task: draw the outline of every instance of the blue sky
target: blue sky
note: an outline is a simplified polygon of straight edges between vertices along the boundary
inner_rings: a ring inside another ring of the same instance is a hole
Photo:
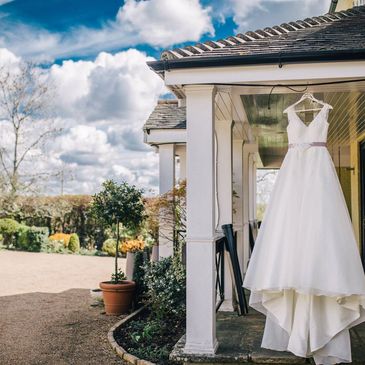
[[[330,0],[143,0],[12,0],[0,0],[0,66],[6,63],[15,64],[27,61],[37,62],[42,65],[45,75],[56,88],[53,121],[62,128],[62,133],[47,146],[47,158],[37,166],[48,171],[66,170],[65,193],[92,193],[99,189],[101,182],[107,178],[126,180],[143,188],[155,190],[158,185],[158,156],[152,149],[143,144],[142,126],[157,103],[158,98],[167,97],[168,93],[161,79],[146,67],[146,61],[158,58],[162,50],[212,39],[224,38],[230,35],[325,13],[329,10]],[[47,186],[45,193],[58,194],[60,183],[55,177]],[[0,129],[0,147],[8,149],[8,137]]]
[[[252,30],[324,13],[329,7],[330,0],[315,1],[311,0],[304,1],[294,0],[225,0],[200,0],[201,7],[208,9],[214,32],[203,32],[193,39],[175,44],[172,40],[164,44],[150,44],[142,39],[138,41],[133,41],[130,45],[121,39],[120,42],[98,42],[88,50],[75,49],[68,52],[66,48],[64,56],[61,51],[50,58],[53,62],[59,62],[65,59],[83,59],[95,57],[100,51],[106,51],[115,52],[127,49],[131,46],[145,52],[158,59],[161,49],[202,41],[213,38],[217,39],[229,36],[238,32]],[[10,49],[14,48],[18,53],[22,53],[17,46],[20,42],[19,38],[23,30],[33,31],[35,35],[42,32],[46,34],[60,37],[61,42],[75,36],[79,30],[103,30],[115,22],[118,11],[124,6],[124,2],[120,0],[22,0],[0,0],[0,20],[0,44]],[[36,53],[29,44],[24,49],[24,57],[33,57]],[[181,0],[169,0],[173,3]],[[27,33],[27,39],[32,38]]]

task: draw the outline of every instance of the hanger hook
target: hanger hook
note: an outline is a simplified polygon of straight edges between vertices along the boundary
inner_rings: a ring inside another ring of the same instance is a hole
[[[268,97],[268,110],[272,109],[271,108],[270,104],[271,96],[273,91],[276,86],[274,85],[271,89],[271,90]]]

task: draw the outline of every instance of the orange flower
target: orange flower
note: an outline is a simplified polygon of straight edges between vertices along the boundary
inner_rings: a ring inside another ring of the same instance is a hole
[[[50,236],[49,235],[49,240],[54,241],[62,241],[65,248],[66,247],[67,249],[70,240],[71,234],[60,233],[56,233]]]
[[[141,238],[141,237],[136,238],[138,239],[133,239],[124,241],[122,244],[121,251],[122,253],[133,252],[139,251],[144,249],[145,245],[145,243]]]

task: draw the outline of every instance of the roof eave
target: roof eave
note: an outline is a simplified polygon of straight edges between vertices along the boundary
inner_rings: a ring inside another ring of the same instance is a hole
[[[274,64],[282,65],[286,63],[320,62],[348,61],[361,60],[365,59],[365,49],[352,49],[348,50],[337,50],[310,52],[282,53],[253,55],[225,56],[193,57],[169,60],[165,59],[163,60],[147,62],[148,66],[157,73],[174,69],[201,68],[247,65]]]

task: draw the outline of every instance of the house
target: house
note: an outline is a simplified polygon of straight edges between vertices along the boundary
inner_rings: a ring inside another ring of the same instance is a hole
[[[365,264],[365,8],[362,1],[354,1],[361,5],[338,11],[346,2],[332,1],[330,13],[233,36],[216,41],[212,40],[191,46],[164,51],[160,60],[149,62],[149,67],[163,78],[166,85],[177,97],[177,101],[160,102],[145,126],[145,141],[160,150],[160,192],[173,186],[177,162],[176,155],[180,156],[180,171],[187,179],[187,321],[186,337],[181,349],[186,363],[194,362],[194,356],[206,355],[212,358],[219,352],[216,327],[216,242],[222,234],[220,226],[232,222],[238,235],[237,247],[241,268],[245,271],[249,257],[248,230],[249,222],[255,219],[255,177],[257,168],[279,168],[287,150],[286,119],[282,111],[299,98],[304,91],[309,91],[333,106],[329,121],[328,148],[334,161],[347,201],[362,258]],[[225,311],[233,310],[233,286],[228,271],[225,277],[225,301],[221,309]]]

